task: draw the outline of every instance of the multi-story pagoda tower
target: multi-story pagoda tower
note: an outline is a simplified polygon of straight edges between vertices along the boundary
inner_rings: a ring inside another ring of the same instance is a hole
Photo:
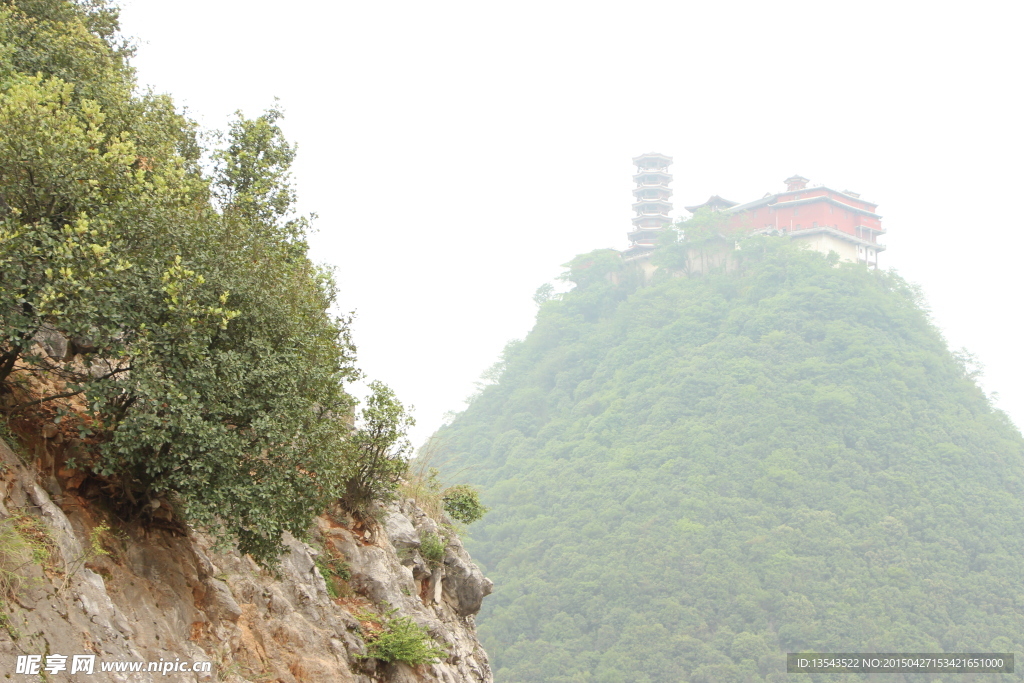
[[[672,162],[672,157],[656,153],[647,153],[634,158],[633,162],[637,169],[634,179],[636,186],[633,191],[636,201],[632,206],[636,214],[632,219],[633,229],[626,234],[632,245],[622,253],[627,260],[642,258],[651,255],[659,235],[672,222],[668,214],[674,207],[669,200],[673,191],[667,186],[674,178],[667,171]]]

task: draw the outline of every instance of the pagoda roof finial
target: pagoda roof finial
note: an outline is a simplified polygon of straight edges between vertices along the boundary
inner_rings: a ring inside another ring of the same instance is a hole
[[[809,181],[808,179],[798,175],[793,175],[785,180],[787,191],[795,191],[804,189]]]

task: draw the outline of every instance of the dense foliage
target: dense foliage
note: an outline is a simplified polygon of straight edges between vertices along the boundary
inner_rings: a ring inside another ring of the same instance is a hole
[[[359,616],[378,626],[379,630],[368,637],[367,655],[363,658],[375,658],[388,663],[403,662],[412,666],[435,663],[450,655],[447,651],[435,643],[427,629],[413,621],[411,617],[395,617],[396,609],[390,609],[381,617],[365,613]]]
[[[481,519],[488,510],[479,500],[479,491],[475,488],[465,484],[460,484],[444,490],[442,500],[444,509],[453,520],[466,524],[471,524]]]
[[[355,512],[366,512],[373,502],[387,502],[393,499],[403,476],[408,471],[408,460],[413,449],[405,433],[416,423],[389,387],[375,380],[369,386],[371,392],[361,413],[361,426],[355,430],[345,445],[352,466],[345,482],[345,505]]]
[[[578,287],[562,297],[543,296],[536,326],[524,341],[509,345],[499,366],[500,378],[437,436],[492,509],[466,544],[497,585],[479,617],[481,635],[499,679],[507,683],[784,681],[786,652],[1022,651],[1024,640],[1024,439],[1002,413],[993,409],[960,358],[950,353],[912,288],[898,277],[800,250],[781,238],[756,238],[742,243],[734,271],[695,278],[657,278],[652,286],[637,287],[603,251],[574,260],[567,275]],[[947,676],[916,675],[915,680],[952,680]]]
[[[254,120],[239,116],[214,150],[203,149],[192,123],[179,114],[168,97],[137,92],[128,49],[117,35],[117,13],[101,0],[0,0],[0,406],[8,416],[60,404],[59,418],[77,407],[59,400],[78,396],[88,408],[81,427],[91,435],[92,456],[72,465],[92,468],[125,505],[171,504],[185,520],[222,532],[264,562],[273,559],[282,532],[303,533],[314,516],[355,479],[372,495],[391,487],[405,461],[399,443],[408,420],[386,387],[376,386],[366,421],[350,440],[352,402],[342,384],[357,377],[346,319],[330,315],[336,294],[331,274],[312,263],[307,254],[307,221],[296,215],[288,171],[296,150],[282,136],[275,108]],[[390,459],[385,467],[366,472],[366,453]],[[70,339],[67,355],[51,352],[58,339]],[[200,161],[206,154],[213,170],[204,174]],[[56,387],[41,397],[38,387]]]

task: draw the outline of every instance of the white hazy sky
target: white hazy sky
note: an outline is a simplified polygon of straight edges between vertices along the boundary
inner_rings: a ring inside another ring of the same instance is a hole
[[[279,97],[287,115],[282,127],[300,147],[295,176],[303,211],[319,213],[313,258],[336,265],[344,309],[359,313],[354,330],[361,366],[371,378],[384,380],[418,410],[417,444],[440,425],[444,412],[461,409],[481,372],[494,362],[506,341],[524,336],[533,324],[532,293],[575,254],[603,247],[625,248],[631,213],[631,157],[650,150],[672,155],[676,206],[703,202],[712,193],[743,202],[783,188],[781,180],[794,173],[878,203],[888,246],[880,261],[923,287],[937,322],[953,347],[966,346],[986,365],[984,383],[1019,426],[1024,424],[1024,360],[1020,303],[1024,247],[1022,85],[1024,4],[1013,2],[562,2],[557,0],[504,2],[181,0],[125,0],[122,29],[139,40],[139,80],[171,95],[207,128],[223,128],[235,109],[255,116]]]

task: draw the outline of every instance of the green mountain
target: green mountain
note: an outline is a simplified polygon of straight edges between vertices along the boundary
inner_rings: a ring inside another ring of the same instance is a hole
[[[661,278],[639,287],[612,251],[576,258],[567,276],[577,288],[542,303],[535,327],[524,340],[509,345],[491,383],[436,438],[451,467],[480,488],[491,512],[473,528],[468,547],[497,585],[479,617],[480,632],[502,683],[541,682],[782,681],[786,652],[1024,652],[1024,438],[974,383],[969,358],[949,352],[914,288],[893,273],[873,271],[798,249],[778,237],[743,242],[733,271],[694,278]],[[877,680],[969,680],[970,675],[888,675]],[[986,681],[1017,679],[1009,675],[988,675]]]

